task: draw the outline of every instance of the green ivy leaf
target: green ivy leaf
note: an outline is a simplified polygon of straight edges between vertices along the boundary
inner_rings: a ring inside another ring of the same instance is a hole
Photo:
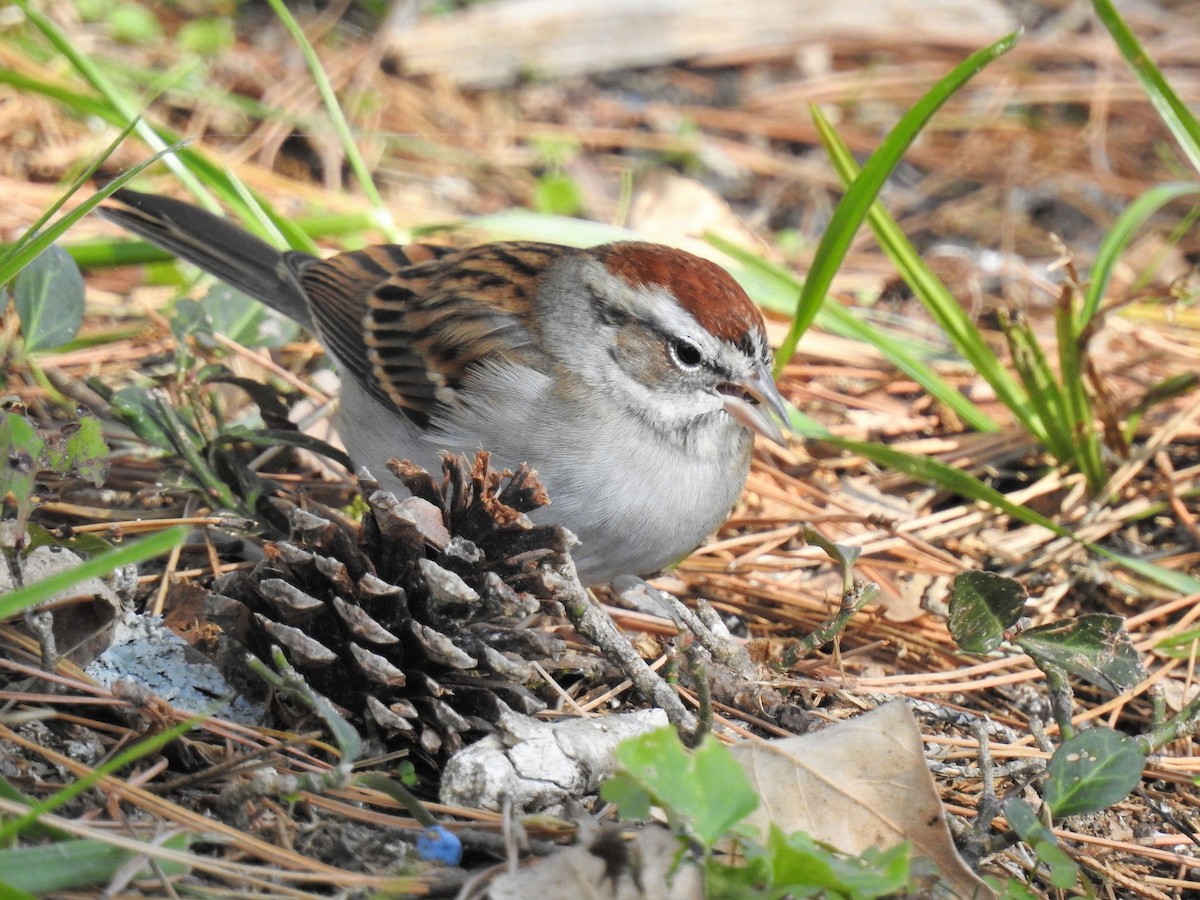
[[[1143,665],[1125,630],[1123,617],[1109,614],[1090,614],[1029,629],[1015,638],[1014,642],[1042,668],[1056,666],[1105,690],[1118,693],[1139,683],[1146,678]]]
[[[1094,727],[1081,732],[1061,745],[1054,753],[1048,765],[1044,798],[1055,820],[1104,809],[1124,799],[1140,780],[1145,762],[1145,755],[1139,742],[1133,738],[1106,727]]]
[[[100,421],[93,416],[84,415],[76,422],[77,427],[71,426],[64,430],[66,454],[72,471],[79,477],[98,487],[103,483],[108,471],[109,449],[103,437]]]
[[[699,747],[689,753],[672,729],[665,728],[622,743],[617,750],[617,760],[625,775],[645,790],[676,825],[685,825],[705,847],[710,847],[735,824],[757,808],[759,800],[745,772],[725,747],[710,735],[706,735]]]
[[[27,353],[55,348],[67,343],[75,337],[82,323],[85,302],[84,283],[78,266],[67,252],[57,245],[51,245],[17,274],[13,285],[14,301],[24,337],[24,345]]]
[[[952,636],[960,648],[971,653],[989,653],[1003,642],[1005,632],[1019,621],[1029,594],[1019,582],[998,574],[980,571],[960,573],[954,580],[949,603],[949,619],[948,626]]]

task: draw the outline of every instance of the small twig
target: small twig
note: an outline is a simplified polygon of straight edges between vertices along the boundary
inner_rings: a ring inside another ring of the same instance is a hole
[[[53,630],[53,613],[47,610],[27,609],[23,617],[24,622],[31,635],[37,639],[40,651],[40,666],[43,672],[52,673],[56,671],[60,657],[58,653],[56,639]],[[51,682],[49,686],[51,691],[57,690],[56,686]]]
[[[1048,736],[1040,719],[1036,717],[1031,717],[1028,722],[1030,733],[1039,749],[1048,754],[1054,753],[1054,747]]]
[[[663,709],[674,726],[683,733],[695,733],[700,723],[685,707],[675,691],[658,675],[647,664],[580,583],[572,561],[565,559],[554,572],[545,573],[544,582],[563,607],[575,628],[598,648],[611,661],[618,666],[645,700]]]
[[[1003,805],[995,792],[995,771],[990,751],[989,736],[989,721],[981,718],[972,723],[972,729],[979,748],[978,764],[983,788],[976,805],[976,817],[970,828],[960,838],[958,850],[975,869],[984,857],[997,853],[1017,842],[1017,836],[1011,832],[995,833],[991,831],[993,820],[1003,813]]]

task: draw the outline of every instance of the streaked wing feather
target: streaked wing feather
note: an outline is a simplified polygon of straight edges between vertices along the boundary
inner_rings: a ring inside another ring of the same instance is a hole
[[[526,352],[536,340],[526,324],[529,307],[534,303],[538,276],[564,249],[550,244],[514,242],[475,247],[395,274],[366,298],[367,312],[363,319],[367,360],[371,368],[371,382],[414,419],[427,421],[439,404],[454,402],[455,393],[471,368],[485,360],[505,358],[529,363],[535,355]],[[486,293],[487,305],[476,299]]]
[[[397,405],[419,424],[426,425],[433,389],[416,377],[424,367],[416,356],[410,359],[414,404],[398,403],[393,393],[380,382],[369,359],[364,329],[368,296],[398,273],[435,262],[440,258],[457,253],[455,248],[418,244],[414,245],[382,245],[342,254],[303,266],[298,273],[299,282],[308,298],[314,321],[326,346],[347,374],[361,382],[375,398],[386,405]]]

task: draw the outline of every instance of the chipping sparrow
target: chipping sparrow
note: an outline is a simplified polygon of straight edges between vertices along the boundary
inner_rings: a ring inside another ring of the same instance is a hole
[[[694,550],[727,517],[747,478],[753,432],[783,440],[767,409],[786,419],[785,405],[772,380],[763,318],[741,288],[718,265],[682,251],[650,243],[622,242],[581,250],[547,243],[500,242],[463,250],[427,245],[381,245],[320,260],[301,251],[280,252],[232,223],[180,201],[120,189],[103,215],[315,331],[343,372],[339,431],[351,457],[391,489],[405,492],[383,465],[391,457],[407,458],[433,472],[440,468],[439,453],[489,450],[499,468],[527,462],[537,470],[552,502],[531,517],[567,527],[582,541],[573,556],[583,584],[606,583],[616,576],[652,574]]]

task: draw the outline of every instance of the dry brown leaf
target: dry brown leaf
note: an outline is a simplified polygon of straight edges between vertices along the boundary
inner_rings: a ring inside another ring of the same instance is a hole
[[[915,855],[932,860],[945,884],[956,897],[991,898],[993,894],[959,857],[946,824],[943,807],[925,761],[922,738],[912,714],[903,701],[895,701],[817,733],[767,742],[743,743],[732,748],[764,801],[747,821],[764,833],[772,823],[786,832],[802,831],[847,853],[860,854],[868,848],[886,848],[908,841]]]

